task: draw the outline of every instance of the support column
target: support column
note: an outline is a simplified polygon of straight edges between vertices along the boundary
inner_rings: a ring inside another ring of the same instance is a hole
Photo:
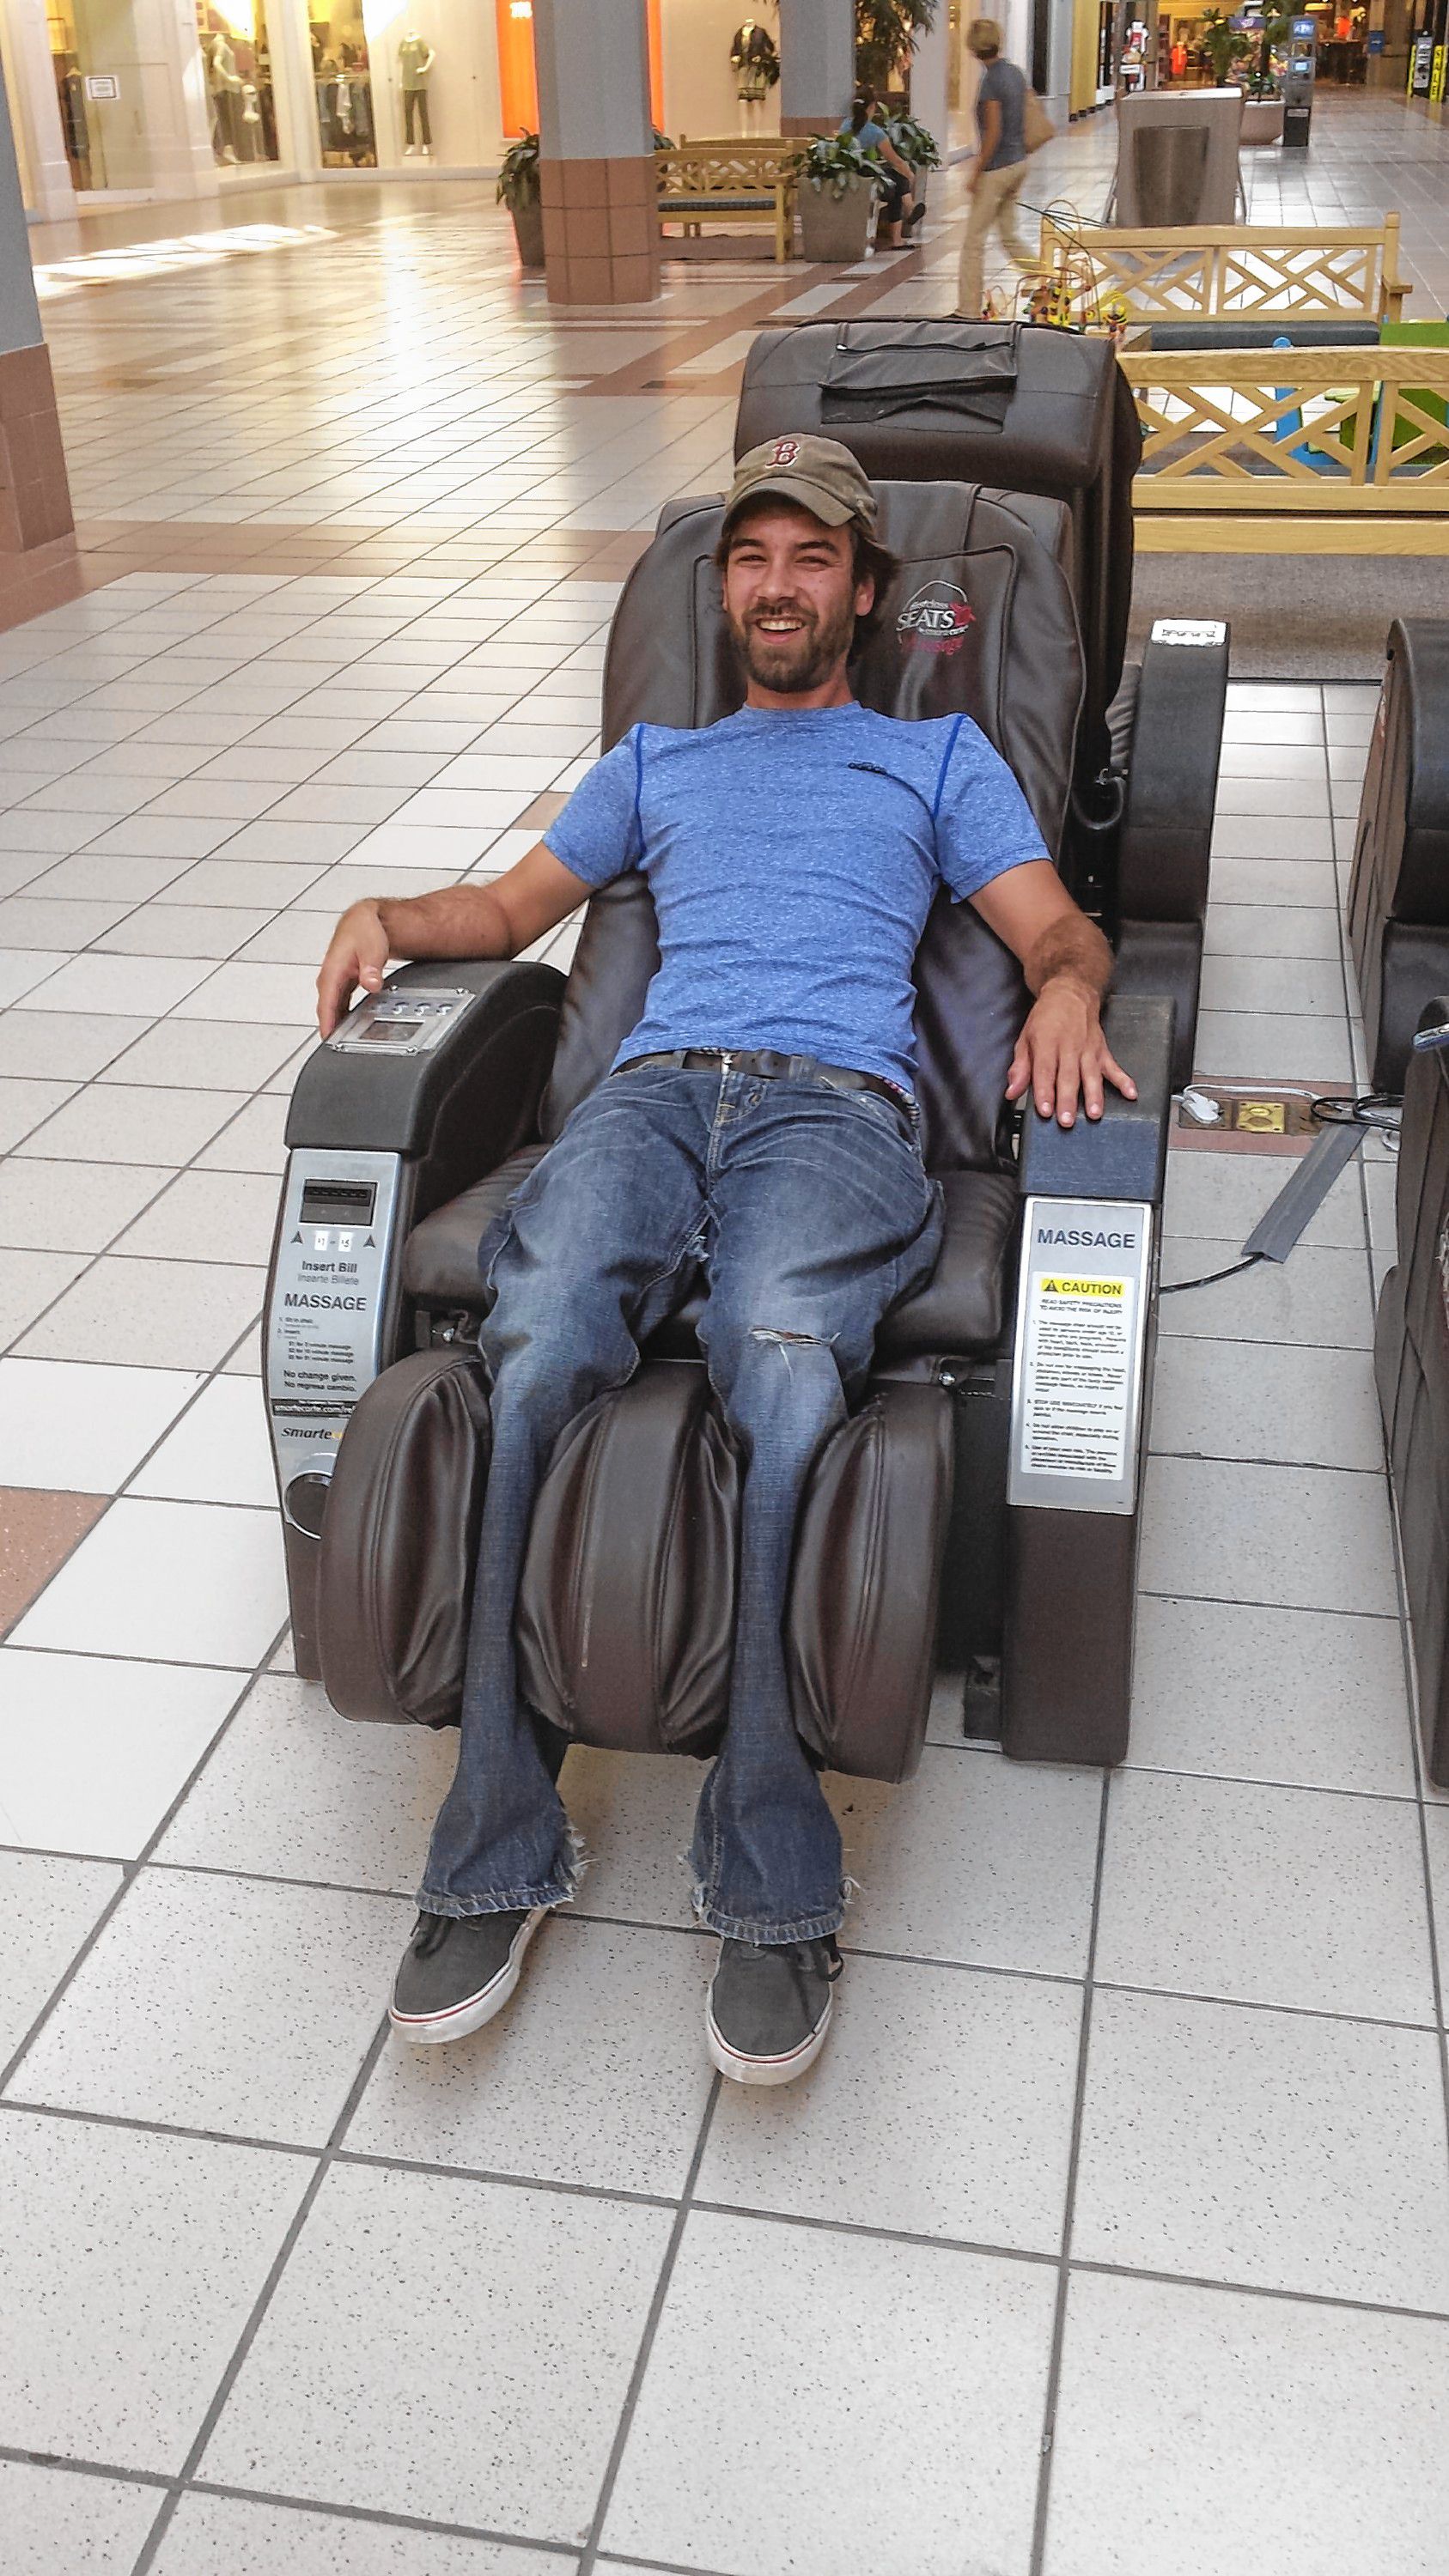
[[[541,144],[540,183],[548,296],[554,302],[610,304],[648,301],[659,294],[659,235],[649,96],[645,0],[534,0],[533,16]]]
[[[910,113],[927,128],[935,140],[944,166],[949,160],[949,73],[950,49],[949,0],[939,0],[934,25],[918,35],[912,50],[909,71]]]
[[[68,482],[49,359],[42,333],[8,103],[0,72],[0,552],[16,554],[72,533],[73,525]]]
[[[781,48],[780,131],[788,137],[834,132],[849,110],[854,91],[854,0],[780,0]]]

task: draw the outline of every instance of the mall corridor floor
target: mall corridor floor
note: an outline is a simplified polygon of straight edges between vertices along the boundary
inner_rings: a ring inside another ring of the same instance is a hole
[[[937,191],[921,252],[840,275],[731,259],[670,267],[657,309],[551,315],[483,188],[313,189],[231,204],[183,241],[172,210],[36,244],[84,546],[0,600],[0,1499],[0,2210],[0,2565],[13,2576],[1180,2576],[1444,2576],[1449,2563],[1449,2188],[1441,1947],[1449,1935],[1449,1806],[1418,1770],[1369,1338],[1391,1236],[1392,1156],[1377,1139],[1339,1181],[1291,1262],[1170,1300],[1162,1312],[1132,1753],[1115,1774],[1007,1764],[941,1691],[920,1775],[902,1791],[833,1783],[854,1880],[837,2026],[817,2070],[789,2091],[722,2090],[704,2060],[701,2002],[715,1947],[691,1927],[682,1866],[695,1767],[571,1752],[563,1786],[594,1858],[578,1903],[547,1925],[510,2013],[457,2050],[408,2053],[381,2017],[452,1739],[345,1723],[292,1671],[256,1336],[292,1086],[330,922],[354,895],[493,875],[531,842],[592,755],[610,607],[664,500],[722,483],[741,353],[769,317],[950,308],[959,225],[955,181]],[[1202,1073],[1343,1083],[1364,1071],[1339,915],[1375,696],[1370,685],[1236,685],[1223,758],[1200,1044]],[[1332,220],[1400,204],[1420,314],[1449,303],[1443,132],[1393,105],[1328,99],[1301,175],[1260,155],[1254,207]],[[1223,1268],[1286,1172],[1278,1158],[1182,1148],[1170,1160],[1167,1276]],[[1053,145],[1042,188],[1099,206],[1112,150],[1104,120]]]

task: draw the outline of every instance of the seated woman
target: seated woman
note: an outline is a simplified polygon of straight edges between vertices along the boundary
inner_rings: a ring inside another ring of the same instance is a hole
[[[900,247],[904,233],[911,230],[925,210],[914,202],[912,170],[891,142],[885,127],[878,121],[871,102],[863,95],[855,98],[849,116],[843,120],[838,132],[852,134],[865,152],[873,152],[884,165],[885,177],[877,236],[877,247]]]

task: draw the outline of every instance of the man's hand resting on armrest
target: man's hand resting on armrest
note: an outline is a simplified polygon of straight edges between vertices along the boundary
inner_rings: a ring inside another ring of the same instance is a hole
[[[1035,1001],[1018,1040],[1006,1086],[1006,1098],[1014,1103],[1031,1091],[1038,1113],[1072,1127],[1080,1099],[1090,1121],[1102,1117],[1105,1080],[1128,1099],[1136,1098],[1136,1085],[1110,1054],[1101,1026],[1100,1009],[1111,979],[1113,959],[1106,939],[1071,900],[1049,863],[1041,860],[1008,870],[972,898],[984,921],[1018,956]]]
[[[340,917],[317,980],[319,1033],[325,1041],[345,1015],[358,985],[368,994],[379,992],[390,959],[510,958],[558,925],[586,899],[591,888],[540,843],[491,885],[458,885],[412,898],[364,899]]]

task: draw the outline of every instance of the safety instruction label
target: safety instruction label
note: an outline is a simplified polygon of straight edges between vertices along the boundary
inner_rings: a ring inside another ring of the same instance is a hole
[[[1026,1203],[1013,1398],[1009,1502],[1106,1513],[1129,1513],[1135,1506],[1154,1213],[1148,1204],[1030,1199]]]
[[[1022,1463],[1028,1471],[1119,1480],[1124,1473],[1130,1401],[1135,1283],[1126,1277],[1036,1276],[1029,1310]]]

